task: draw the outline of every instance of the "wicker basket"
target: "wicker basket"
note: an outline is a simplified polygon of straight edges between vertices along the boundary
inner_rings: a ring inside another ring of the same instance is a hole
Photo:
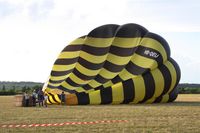
[[[23,105],[24,96],[22,95],[16,95],[15,98],[15,106],[20,107],[24,106]]]

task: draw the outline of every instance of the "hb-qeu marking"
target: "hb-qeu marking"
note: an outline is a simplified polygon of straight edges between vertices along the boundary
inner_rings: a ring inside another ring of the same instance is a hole
[[[159,54],[155,52],[149,50],[145,50],[144,53],[144,54],[154,58],[158,58],[159,56]]]

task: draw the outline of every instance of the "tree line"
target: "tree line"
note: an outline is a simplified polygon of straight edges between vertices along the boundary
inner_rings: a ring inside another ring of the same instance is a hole
[[[10,95],[23,94],[25,92],[32,93],[34,89],[35,91],[36,89],[36,91],[42,88],[43,87],[43,83],[35,82],[10,82],[0,81],[0,95]],[[200,84],[191,84],[183,83],[185,84],[180,84],[177,86],[178,88],[179,93],[182,94],[200,94]]]
[[[32,93],[34,89],[35,90],[38,90],[42,88],[43,87],[43,83],[33,82],[0,82],[0,95],[10,95],[23,94],[25,92]]]
[[[200,94],[200,84],[196,84],[186,83],[180,83],[180,85],[179,83],[177,87],[178,89],[180,94]]]

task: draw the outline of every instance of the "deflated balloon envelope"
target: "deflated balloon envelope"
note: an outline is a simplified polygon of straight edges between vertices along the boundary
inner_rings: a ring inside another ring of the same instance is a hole
[[[66,94],[66,101],[68,105],[85,104],[99,104],[144,103],[169,102],[173,101],[176,99],[178,92],[176,87],[180,79],[180,70],[178,65],[170,56],[170,49],[168,43],[160,36],[154,33],[152,33],[143,27],[137,24],[128,24],[122,25],[108,24],[96,28],[86,35],[76,39],[66,46],[60,54],[54,64],[45,90],[49,94],[48,104],[61,103],[59,95],[63,90]]]

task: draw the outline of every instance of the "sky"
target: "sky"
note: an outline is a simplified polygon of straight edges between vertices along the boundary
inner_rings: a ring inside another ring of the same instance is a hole
[[[171,49],[171,57],[175,59],[181,68],[181,83],[200,83],[200,14],[200,1],[196,0],[114,0],[0,0],[0,81],[24,81],[45,82],[49,75],[54,62],[61,50],[73,40],[78,37],[86,34],[93,29],[101,25],[108,24],[117,24],[136,23],[142,25],[150,31],[160,35],[167,40]]]

